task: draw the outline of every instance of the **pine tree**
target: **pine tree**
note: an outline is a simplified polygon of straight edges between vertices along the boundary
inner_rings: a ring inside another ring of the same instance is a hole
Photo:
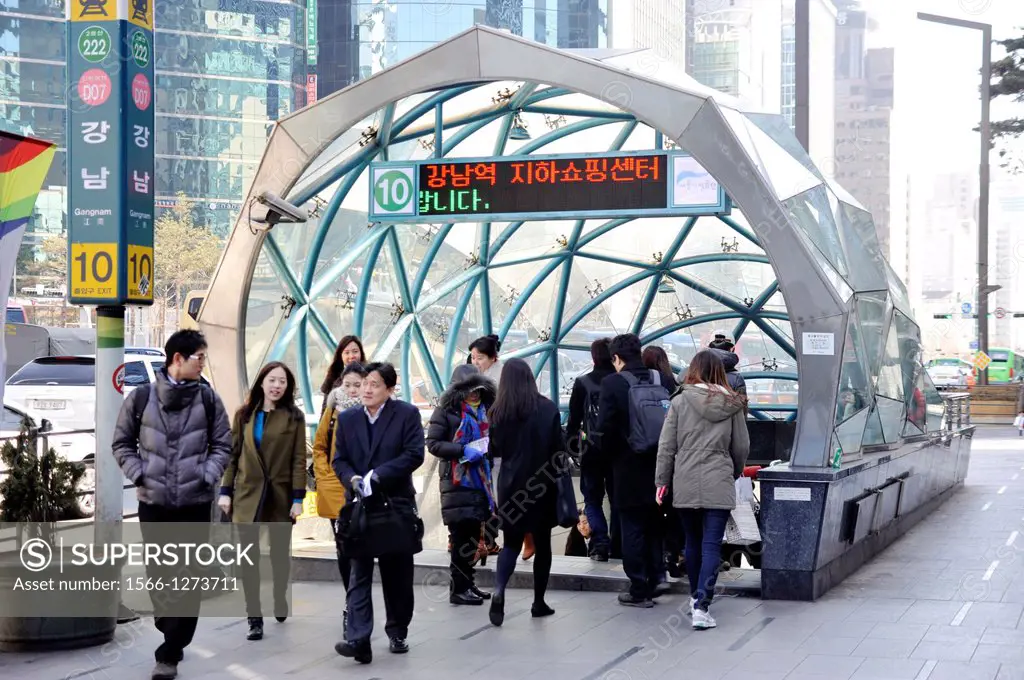
[[[1006,49],[1006,56],[992,64],[991,75],[993,80],[990,91],[991,98],[1010,97],[1017,103],[1024,103],[1024,36],[994,42]],[[992,142],[1014,140],[1024,135],[1024,118],[1014,117],[1003,120],[991,122]],[[998,152],[1003,161],[1003,166],[1018,172],[1024,169],[1024,159],[1017,157],[1004,146]]]

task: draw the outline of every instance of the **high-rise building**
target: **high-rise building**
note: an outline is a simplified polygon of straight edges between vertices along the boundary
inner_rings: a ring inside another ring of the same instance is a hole
[[[997,171],[991,190],[989,282],[1002,287],[990,296],[989,309],[993,312],[1000,308],[1007,312],[1002,319],[993,316],[990,328],[990,347],[1007,347],[1017,350],[1024,350],[1024,318],[1016,318],[1012,314],[1024,312],[1024,239],[1024,231],[1019,226],[1024,223],[1024,190],[1020,186],[1020,182],[1013,176]]]
[[[687,38],[686,53],[686,71],[700,83],[736,97],[765,112],[781,113],[782,42],[779,30],[783,22],[784,0],[731,0],[727,3],[707,3],[700,0],[687,0],[686,9]]]
[[[626,49],[631,48],[646,48],[684,71],[686,60],[686,0],[609,0],[608,17],[608,35],[609,47]]]
[[[158,214],[182,193],[195,202],[197,222],[225,234],[241,207],[241,200],[261,158],[272,122],[306,104],[305,0],[243,0],[224,10],[201,0],[179,0],[157,8],[154,54],[156,72],[155,103],[156,194]],[[65,69],[66,39],[64,2],[60,0],[2,0],[0,7],[0,128],[52,140],[59,148],[40,196],[38,214],[29,229],[36,235],[59,232],[64,228],[66,209]]]
[[[608,0],[405,0],[318,0],[318,54],[317,67],[318,97],[324,97],[360,79],[365,78],[477,24],[499,28],[535,41],[566,49],[608,47],[607,33]]]
[[[808,148],[809,154],[821,172],[827,176],[832,176],[835,168],[833,163],[835,124],[835,98],[834,67],[837,12],[831,0],[808,0],[809,41],[809,115]],[[783,12],[781,30],[781,73],[780,112],[795,131],[796,95],[796,0],[783,0]]]
[[[847,190],[871,212],[884,256],[889,257],[891,206],[893,175],[891,145],[894,92],[895,55],[892,48],[868,49],[863,56],[861,77],[836,78],[835,135],[835,177]],[[851,38],[850,31],[842,31],[837,44],[837,51],[858,43]],[[837,67],[853,73],[857,72],[848,54],[837,60]],[[847,22],[855,12],[847,12]]]

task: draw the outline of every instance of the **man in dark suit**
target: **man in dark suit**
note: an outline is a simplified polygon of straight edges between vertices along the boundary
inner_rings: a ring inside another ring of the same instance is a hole
[[[367,503],[376,494],[386,494],[395,506],[415,507],[415,489],[411,475],[424,461],[425,438],[419,410],[411,404],[393,399],[397,376],[394,366],[387,363],[371,363],[366,367],[367,375],[362,387],[362,407],[352,407],[338,415],[336,426],[336,449],[332,466],[345,488],[350,501],[356,497],[356,486]],[[410,650],[406,641],[414,607],[414,565],[412,553],[383,555],[378,560],[387,618],[385,626],[391,653],[402,654]],[[370,638],[373,629],[372,584],[374,561],[372,557],[353,557],[347,599],[349,615],[345,640],[334,647],[339,654],[365,664],[372,662]]]
[[[655,475],[657,451],[634,452],[627,441],[630,428],[629,399],[630,383],[620,374],[629,371],[640,381],[651,383],[651,371],[643,365],[641,340],[634,333],[615,336],[610,345],[610,351],[616,372],[602,379],[597,430],[602,433],[602,452],[612,462],[612,504],[618,511],[624,571],[630,580],[630,590],[619,595],[620,605],[646,608],[653,606],[653,598],[667,592],[667,586],[659,583],[664,566],[659,511],[656,501]],[[658,374],[660,383],[667,386],[672,384],[672,376]]]

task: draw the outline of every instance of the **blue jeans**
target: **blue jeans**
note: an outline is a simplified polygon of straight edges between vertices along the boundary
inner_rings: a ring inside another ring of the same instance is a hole
[[[605,517],[603,506],[606,492],[610,497],[612,480],[611,467],[607,462],[597,459],[584,457],[581,469],[580,487],[584,500],[584,509],[591,531],[590,542],[590,555],[602,550],[606,555],[612,552],[612,539],[610,535],[608,522]],[[618,510],[613,506],[611,512],[611,531],[618,535]]]
[[[721,547],[730,511],[721,509],[678,509],[685,535],[685,552],[687,573],[690,585],[691,597],[697,600],[696,606],[706,612],[712,601],[718,574],[721,564]]]

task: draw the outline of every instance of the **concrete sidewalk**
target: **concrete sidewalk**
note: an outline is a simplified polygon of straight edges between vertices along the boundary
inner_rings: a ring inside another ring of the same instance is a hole
[[[266,640],[246,642],[244,620],[204,619],[180,669],[180,678],[351,678],[357,680],[436,680],[480,676],[489,680],[559,678],[570,680],[643,680],[668,677],[704,680],[1024,680],[1024,560],[1024,442],[1009,429],[981,431],[974,442],[971,469],[965,488],[943,507],[849,579],[816,603],[772,602],[733,597],[717,598],[713,610],[720,626],[716,630],[698,633],[688,627],[685,595],[668,595],[652,610],[634,610],[618,606],[612,594],[562,591],[549,592],[548,601],[557,611],[556,616],[538,621],[529,617],[530,591],[510,591],[505,627],[496,630],[487,623],[486,608],[454,608],[448,605],[446,583],[420,583],[408,656],[389,655],[383,637],[383,605],[377,592],[374,664],[362,667],[335,655],[343,593],[336,583],[296,584],[293,596],[297,615],[282,625],[268,620]],[[120,627],[116,640],[104,647],[56,654],[0,655],[0,676],[28,680],[148,678],[158,635],[148,620]]]

